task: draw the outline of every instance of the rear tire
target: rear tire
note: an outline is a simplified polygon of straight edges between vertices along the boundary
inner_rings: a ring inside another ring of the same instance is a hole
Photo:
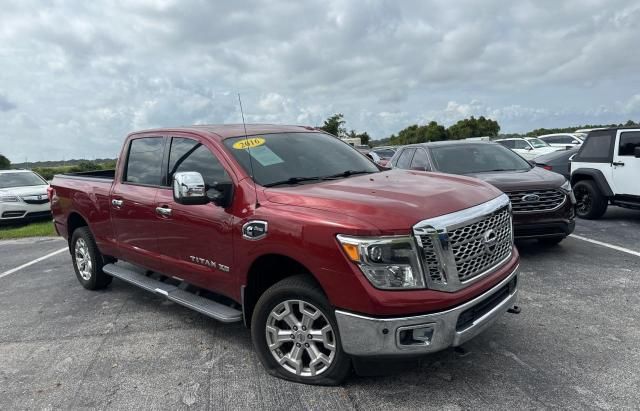
[[[109,285],[112,281],[112,277],[101,270],[105,263],[104,258],[100,252],[88,227],[80,227],[73,232],[70,244],[70,249],[74,268],[77,278],[84,288],[91,290],[101,289]]]
[[[317,385],[338,385],[349,375],[351,368],[351,359],[342,349],[339,333],[333,310],[322,291],[309,277],[301,275],[286,278],[269,288],[259,299],[253,312],[251,328],[253,343],[261,363],[271,375],[295,382]]]
[[[581,180],[573,188],[577,203],[576,206],[576,213],[578,217],[586,219],[598,219],[606,212],[608,204],[608,198],[601,193],[594,181],[590,180]]]

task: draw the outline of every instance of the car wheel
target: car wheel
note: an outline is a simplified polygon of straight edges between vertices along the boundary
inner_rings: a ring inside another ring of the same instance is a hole
[[[539,238],[538,241],[540,244],[548,246],[553,246],[558,244],[563,241],[566,237],[564,236],[559,236],[557,237],[553,237]]]
[[[70,244],[73,265],[77,278],[84,288],[91,290],[95,290],[103,288],[110,284],[112,280],[111,276],[103,272],[102,269],[104,262],[103,258],[88,227],[80,227],[73,232]]]
[[[252,316],[252,340],[262,364],[271,375],[296,382],[318,385],[336,385],[341,383],[351,371],[351,362],[349,356],[342,350],[338,328],[332,309],[322,291],[308,276],[296,276],[284,279],[271,287],[259,298]]]
[[[576,201],[576,214],[580,217],[586,219],[598,219],[605,213],[608,205],[608,199],[599,190],[594,181],[588,180],[581,180],[573,188]]]

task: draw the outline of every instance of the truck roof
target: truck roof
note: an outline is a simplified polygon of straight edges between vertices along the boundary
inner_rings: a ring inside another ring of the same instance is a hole
[[[204,132],[222,139],[241,136],[245,136],[245,129],[243,124],[223,124],[219,125],[197,125],[162,128],[137,131],[130,135],[154,132],[193,132],[200,133]],[[252,135],[291,132],[320,132],[316,128],[309,126],[288,125],[266,124],[246,124],[246,135]]]

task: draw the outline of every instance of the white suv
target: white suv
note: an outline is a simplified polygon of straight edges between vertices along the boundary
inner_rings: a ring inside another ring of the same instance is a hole
[[[552,147],[540,139],[533,137],[525,137],[523,138],[510,138],[494,140],[494,141],[506,147],[519,154],[527,160],[531,160],[541,155],[552,152],[559,151],[559,147]]]
[[[0,170],[0,223],[23,221],[50,217],[51,214],[49,201],[47,193],[48,184],[44,179],[34,172],[27,170]]]
[[[629,208],[640,209],[640,147],[640,128],[611,128],[591,131],[580,150],[571,161],[571,179],[577,203],[576,212],[579,217],[590,219],[596,219],[602,216],[606,211],[608,204]]]

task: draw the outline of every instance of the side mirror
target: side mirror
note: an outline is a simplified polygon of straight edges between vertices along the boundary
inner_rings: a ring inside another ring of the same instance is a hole
[[[634,155],[636,158],[640,158],[640,147],[635,147],[634,150]]]
[[[216,205],[221,207],[226,208],[231,204],[233,197],[234,187],[231,182],[225,182],[223,183],[216,183],[212,186],[207,189],[206,195],[208,199]]]
[[[174,174],[173,179],[173,196],[175,201],[180,204],[190,205],[205,204],[211,200],[206,196],[204,179],[201,174],[197,172],[179,172]]]

